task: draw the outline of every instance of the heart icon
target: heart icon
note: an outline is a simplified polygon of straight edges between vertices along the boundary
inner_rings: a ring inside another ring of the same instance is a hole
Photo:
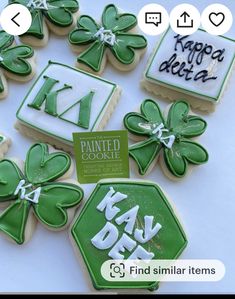
[[[225,15],[221,12],[217,13],[212,12],[214,13],[212,13],[209,15],[209,19],[212,24],[217,27],[221,25],[225,19]]]

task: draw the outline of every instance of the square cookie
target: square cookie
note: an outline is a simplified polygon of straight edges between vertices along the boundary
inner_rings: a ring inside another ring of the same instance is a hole
[[[102,130],[109,119],[120,96],[120,89],[116,84],[63,64],[53,62],[49,62],[49,64],[41,74],[27,95],[17,113],[17,119],[16,128],[23,133],[37,140],[49,143],[66,151],[73,152],[73,132],[90,132]]]
[[[235,41],[223,36],[213,36],[200,29],[190,36],[182,36],[177,34],[170,29],[168,29],[160,41],[148,65],[144,75],[144,79],[142,83],[143,87],[156,95],[172,101],[185,99],[190,102],[191,106],[194,108],[206,111],[213,111],[221,98],[230,75],[233,69],[235,58]]]

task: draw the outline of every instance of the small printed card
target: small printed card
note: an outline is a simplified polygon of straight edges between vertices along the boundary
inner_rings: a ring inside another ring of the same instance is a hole
[[[129,165],[128,142],[128,133],[124,130],[119,131],[106,131],[98,132],[76,133],[73,134],[75,156],[77,169],[78,181],[83,184],[96,183],[101,179],[110,178],[129,178]]]

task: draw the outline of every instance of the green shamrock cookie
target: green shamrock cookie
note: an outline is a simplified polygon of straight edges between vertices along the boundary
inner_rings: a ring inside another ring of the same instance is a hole
[[[13,79],[17,81],[27,81],[33,78],[34,72],[34,63],[32,57],[34,56],[34,52],[32,48],[28,46],[24,45],[15,45],[15,40],[14,36],[10,35],[1,29],[0,34],[0,99],[7,97],[7,85],[6,78]]]
[[[167,119],[164,118],[158,105],[154,100],[146,99],[141,106],[141,113],[130,113],[125,116],[124,121],[124,125],[128,131],[143,140],[131,146],[129,150],[130,156],[134,159],[138,166],[140,175],[145,175],[161,155],[161,164],[164,171],[170,178],[183,178],[187,173],[189,164],[194,165],[199,165],[208,161],[208,153],[201,145],[192,140],[192,138],[202,135],[205,131],[207,126],[206,122],[200,117],[193,115],[189,115],[190,109],[188,104],[183,101],[178,101],[171,106],[168,113]]]
[[[20,36],[29,44],[35,46],[45,46],[47,43],[49,38],[48,33],[49,28],[54,34],[60,35],[67,35],[71,29],[75,26],[75,13],[77,13],[79,9],[79,4],[77,0],[13,0],[9,0],[9,4],[20,4],[26,6],[30,10],[32,17],[32,24],[28,31],[24,35]]]
[[[71,213],[81,201],[83,197],[83,191],[78,185],[65,182],[59,181],[60,177],[68,178],[68,173],[71,167],[71,160],[70,156],[62,152],[57,152],[49,153],[49,149],[47,145],[42,143],[37,143],[29,149],[25,163],[23,173],[20,168],[14,161],[5,159],[0,162],[0,203],[4,203],[9,202],[9,205],[0,216],[0,232],[4,233],[18,244],[22,244],[28,241],[30,237],[30,233],[34,228],[35,224],[34,217],[49,229],[56,230],[61,230],[70,223],[73,213]],[[69,213],[66,212],[69,208]]]
[[[122,71],[128,71],[134,68],[137,64],[147,45],[147,41],[144,36],[132,33],[129,31],[137,26],[137,19],[135,15],[126,13],[119,14],[118,10],[115,5],[111,4],[106,6],[103,12],[101,24],[97,24],[92,17],[85,15],[81,16],[78,21],[78,28],[72,31],[69,36],[69,41],[76,52],[81,53],[78,57],[78,66],[87,70],[97,73],[102,73],[105,67],[105,63],[107,59],[118,69]]]

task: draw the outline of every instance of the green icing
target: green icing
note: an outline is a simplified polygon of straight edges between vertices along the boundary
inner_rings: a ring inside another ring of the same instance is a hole
[[[53,229],[59,229],[68,224],[68,220],[67,209],[74,207],[79,204],[83,196],[83,190],[76,185],[56,181],[66,173],[69,169],[71,164],[71,160],[70,156],[62,152],[57,152],[49,154],[49,150],[46,144],[39,143],[32,146],[28,152],[25,164],[25,170],[23,174],[15,163],[9,160],[2,160],[0,163],[0,202],[10,202],[9,206],[0,216],[0,231],[4,232],[7,236],[11,238],[18,244],[23,244],[25,241],[25,230],[30,210],[32,208],[37,219],[42,223]],[[39,197],[37,202],[27,199],[30,194],[34,194],[39,190]],[[16,191],[23,179],[25,181],[22,185],[26,190]],[[25,197],[23,194],[25,191]]]
[[[0,144],[1,146],[1,142],[2,144],[5,139],[5,137],[0,135]]]
[[[166,121],[164,118],[157,103],[152,100],[146,99],[141,106],[141,113],[130,113],[125,116],[124,120],[124,124],[128,131],[133,134],[139,136],[146,137],[146,140],[137,143],[130,147],[129,152],[130,156],[136,161],[141,175],[145,175],[151,165],[158,157],[162,150],[163,151],[165,164],[171,174],[179,178],[184,177],[187,172],[188,164],[198,165],[208,161],[208,153],[201,145],[189,139],[202,135],[206,129],[207,124],[203,119],[197,116],[188,115],[190,110],[189,105],[183,101],[178,101],[171,106]],[[164,129],[163,128],[162,134],[165,139],[161,140],[157,134],[153,132],[155,128],[162,124]],[[166,143],[170,140],[170,136],[175,137],[172,146],[168,147]]]
[[[1,68],[12,74],[22,76],[27,76],[31,74],[32,72],[32,68],[31,64],[26,60],[30,58],[33,57],[34,53],[33,49],[30,47],[25,45],[21,45],[15,46],[14,43],[15,40],[14,37],[6,33],[5,31],[1,30],[0,33],[0,68]],[[2,74],[0,77],[0,92],[4,92],[3,75]]]
[[[75,244],[80,250],[88,269],[95,288],[100,289],[145,288],[153,290],[158,286],[158,282],[109,282],[104,279],[100,272],[101,267],[104,262],[110,259],[109,253],[115,245],[111,244],[105,249],[100,249],[91,242],[94,238],[108,222],[115,226],[118,230],[118,243],[124,233],[131,239],[136,242],[136,246],[131,250],[124,249],[124,252],[120,252],[124,257],[124,259],[128,259],[138,246],[141,246],[144,250],[153,254],[153,259],[177,259],[188,243],[185,234],[166,197],[161,190],[156,184],[150,182],[126,180],[115,181],[105,181],[98,183],[95,189],[91,195],[81,213],[76,220],[71,231]],[[135,229],[144,229],[145,225],[144,216],[153,216],[153,227],[158,223],[162,226],[158,233],[154,235],[144,243],[137,240],[135,234]],[[98,206],[103,200],[112,187],[116,193],[120,192],[128,197],[116,203],[111,204],[110,209],[117,212],[111,220],[107,220],[106,214],[109,209],[107,206],[103,211],[99,210]],[[131,219],[135,220],[133,229],[127,233],[126,228],[127,222],[117,224],[116,219],[137,206],[139,206],[137,216],[132,214]]]
[[[91,110],[93,97],[95,93],[94,92],[90,92],[89,94],[84,97],[80,100],[75,103],[59,116],[62,119],[66,121],[71,122],[69,119],[68,121],[65,117],[66,113],[70,111],[75,108],[76,108],[77,105],[80,105],[79,111],[79,115],[77,123],[72,122],[74,124],[85,129],[89,129],[90,123]]]
[[[57,90],[53,91],[53,87],[60,81],[54,79],[47,76],[44,76],[45,81],[38,93],[35,97],[32,103],[28,104],[28,106],[39,111],[45,101],[45,107],[44,111],[52,116],[57,117],[67,122],[69,122],[86,129],[89,129],[90,121],[91,114],[92,102],[95,92],[91,91],[87,95],[80,99],[69,107],[64,110],[61,114],[58,114],[57,109],[57,98],[60,92],[68,89],[72,89],[72,86],[66,84],[61,88]],[[65,117],[69,112],[74,109],[78,110],[78,118],[77,122],[74,122]],[[79,106],[79,109],[76,107]]]
[[[83,63],[90,67],[94,71],[99,72],[101,68],[102,62],[105,54],[105,50],[109,48],[116,59],[123,64],[132,64],[135,58],[135,49],[144,49],[147,45],[147,40],[141,35],[133,34],[127,32],[137,25],[137,18],[132,14],[118,14],[118,11],[115,5],[111,4],[105,7],[102,17],[102,24],[100,25],[95,22],[90,16],[81,16],[78,22],[78,28],[72,31],[69,36],[69,42],[73,45],[79,46],[86,45],[90,45],[87,49],[80,54],[78,58],[78,62]]]
[[[79,4],[77,0],[50,0],[40,1],[36,0],[32,1],[28,0],[9,0],[9,4],[13,4],[17,3],[26,6],[30,10],[32,17],[32,24],[28,31],[23,35],[25,36],[30,35],[36,38],[40,39],[44,39],[44,32],[43,28],[44,20],[46,20],[57,26],[65,28],[71,26],[73,22],[73,14],[77,12],[79,8]],[[45,6],[44,7],[43,2],[45,2]]]

